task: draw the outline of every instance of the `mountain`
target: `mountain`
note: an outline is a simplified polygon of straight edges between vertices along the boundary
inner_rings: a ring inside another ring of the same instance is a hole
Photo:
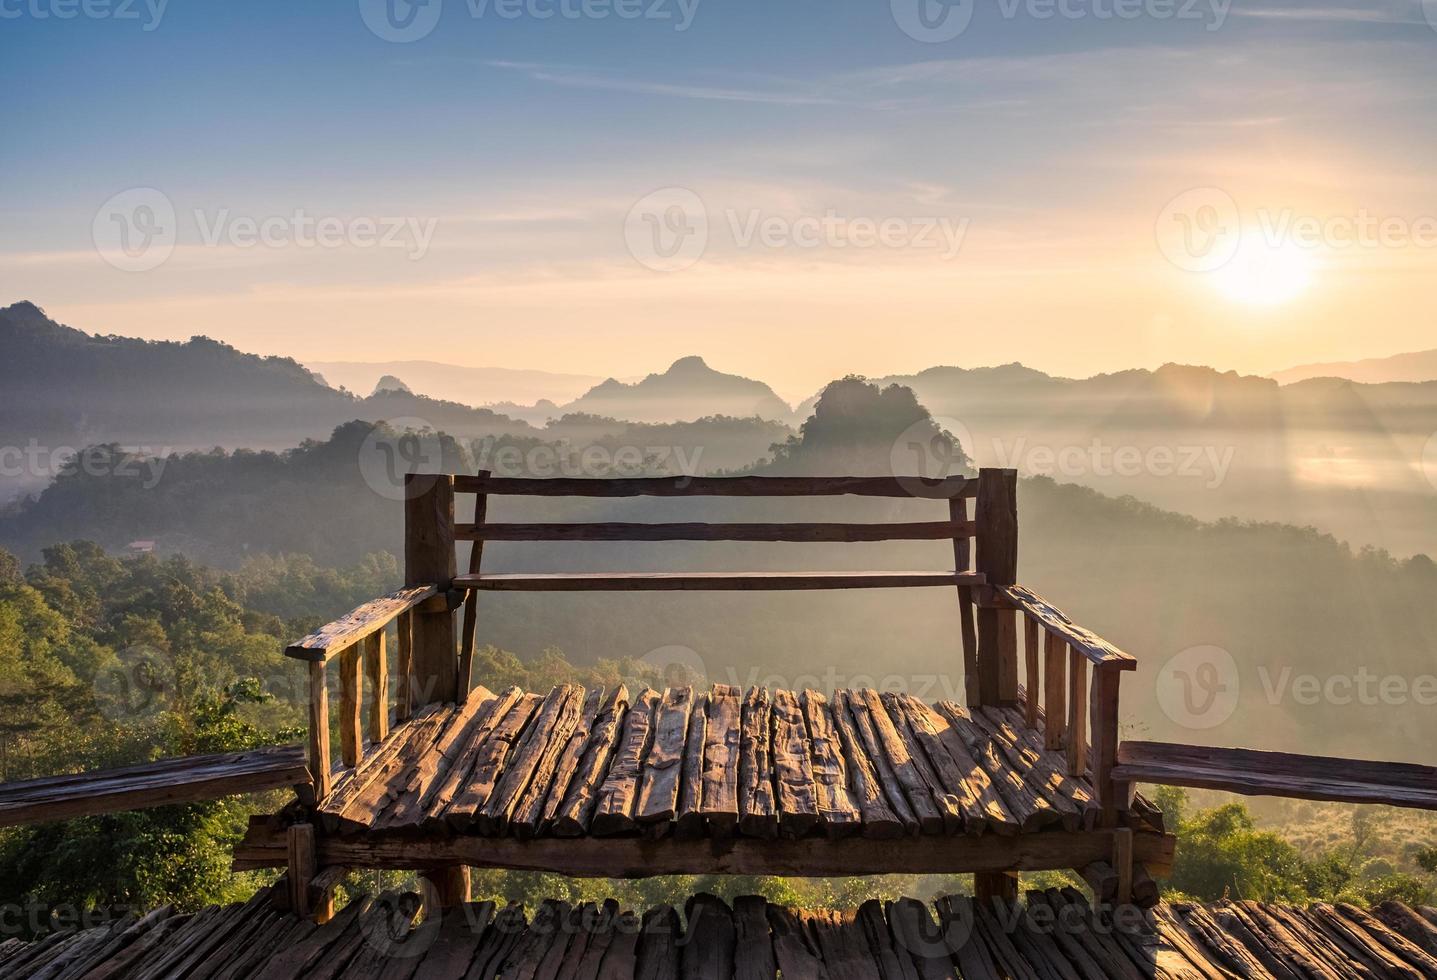
[[[767,384],[740,376],[723,373],[710,368],[700,356],[688,356],[674,362],[666,372],[649,375],[633,384],[611,378],[592,388],[581,397],[562,407],[561,412],[596,415],[639,422],[689,421],[710,416],[750,417],[757,416],[766,420],[787,422],[792,416],[792,410]]]
[[[1421,382],[1437,380],[1437,349],[1398,354],[1389,357],[1303,365],[1276,372],[1270,375],[1283,386],[1314,378],[1337,378],[1372,384],[1395,382]]]
[[[327,436],[339,425],[357,419],[394,421],[410,427],[442,429],[457,437],[537,434],[528,424],[489,411],[391,389],[363,398],[330,388],[294,359],[251,355],[202,335],[178,342],[95,335],[55,322],[33,303],[19,302],[0,310],[0,446],[18,447],[22,458],[19,474],[10,466],[0,475],[0,501],[42,486],[54,475],[64,457],[85,446],[114,442],[153,456],[170,450],[207,449],[218,445],[247,449],[280,449]]]
[[[537,370],[466,366],[423,360],[405,360],[384,362],[322,361],[307,362],[306,367],[320,373],[334,385],[358,392],[372,390],[380,377],[391,376],[403,378],[412,389],[433,397],[468,405],[486,406],[502,412],[494,403],[506,402],[518,405],[530,405],[542,399],[559,402],[576,398],[603,379],[596,376],[555,373]]]
[[[374,388],[372,394],[376,395],[386,392],[397,392],[405,394],[413,394],[412,389],[401,379],[393,375],[386,374],[379,379]]]

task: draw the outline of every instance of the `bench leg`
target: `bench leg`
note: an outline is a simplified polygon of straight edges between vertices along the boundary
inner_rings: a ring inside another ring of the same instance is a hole
[[[471,882],[470,869],[463,865],[453,865],[426,872],[422,876],[426,910],[452,908],[469,902]]]
[[[1134,866],[1133,847],[1133,831],[1129,828],[1118,828],[1113,833],[1113,854],[1112,863],[1117,875],[1116,893],[1114,899],[1115,906],[1131,905],[1133,898]]]
[[[294,824],[287,829],[287,868],[286,879],[291,910],[299,917],[307,917],[313,914],[309,887],[317,872],[314,826],[310,824]]]
[[[1017,872],[982,872],[974,874],[974,891],[975,899],[982,902],[990,902],[997,897],[1009,902],[1017,900],[1019,882]]]

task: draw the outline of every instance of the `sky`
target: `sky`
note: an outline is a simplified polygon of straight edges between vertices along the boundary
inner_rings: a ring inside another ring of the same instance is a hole
[[[314,360],[415,359],[631,378],[695,353],[717,368],[762,378],[795,401],[837,376],[1018,362],[1072,377],[1177,361],[1248,373],[1432,347],[1437,277],[1437,0],[645,0],[244,0],[0,0],[0,213],[0,304],[29,298],[57,319],[88,331],[177,340],[204,333],[249,351]]]

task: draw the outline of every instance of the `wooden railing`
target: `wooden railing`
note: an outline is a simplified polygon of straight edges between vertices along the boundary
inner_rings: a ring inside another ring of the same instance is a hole
[[[1025,717],[1030,729],[1043,729],[1048,750],[1066,750],[1069,774],[1078,777],[1090,775],[1102,807],[1105,826],[1116,826],[1119,811],[1126,809],[1131,799],[1131,784],[1113,780],[1119,744],[1119,685],[1122,672],[1137,669],[1135,658],[1085,628],[1073,623],[1065,614],[1032,591],[1017,585],[994,590],[996,601],[1016,610],[1025,627]]]
[[[308,759],[316,800],[327,798],[333,783],[330,731],[329,663],[338,659],[340,698],[338,716],[342,767],[353,769],[361,763],[366,733],[372,746],[382,742],[390,729],[389,669],[384,632],[391,622],[396,623],[398,688],[394,700],[394,722],[407,720],[413,708],[412,669],[412,624],[415,608],[433,600],[445,601],[436,584],[406,588],[369,602],[287,647],[285,655],[308,662]],[[364,712],[364,687],[371,689],[368,711]]]

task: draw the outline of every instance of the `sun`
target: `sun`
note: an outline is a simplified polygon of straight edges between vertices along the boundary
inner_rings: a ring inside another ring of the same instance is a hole
[[[1313,281],[1316,264],[1314,253],[1292,242],[1273,242],[1260,233],[1253,232],[1245,235],[1232,259],[1213,273],[1213,283],[1220,293],[1234,302],[1256,307],[1278,306],[1294,300],[1306,291]]]

